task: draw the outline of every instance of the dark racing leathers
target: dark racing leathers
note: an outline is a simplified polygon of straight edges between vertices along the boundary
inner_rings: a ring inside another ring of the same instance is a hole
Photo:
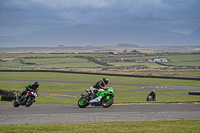
[[[94,86],[93,84],[93,88],[99,89],[104,88],[106,88],[106,84],[105,86],[104,83],[102,81],[98,81]]]
[[[153,101],[157,100],[156,99],[155,100],[156,96],[155,92],[151,92],[148,96],[152,96]]]
[[[95,93],[97,93],[99,89],[103,89],[101,88],[105,89],[106,88],[106,84],[105,86],[103,82],[102,81],[102,80],[98,81],[97,83],[90,87],[90,89],[92,92],[92,98],[96,98],[97,97]]]
[[[38,87],[31,84],[32,85],[25,86],[26,90],[24,90],[21,94],[22,97],[24,95],[27,94],[27,90],[28,91],[36,93],[38,92]]]

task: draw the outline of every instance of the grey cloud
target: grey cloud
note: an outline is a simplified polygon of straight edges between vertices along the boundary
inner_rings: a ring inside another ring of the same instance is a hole
[[[9,10],[15,14],[14,11],[17,9],[26,11],[30,15],[34,17],[40,10],[40,15],[46,16],[44,15],[48,13],[47,18],[52,16],[57,15],[61,17],[61,19],[65,18],[64,15],[68,19],[73,15],[72,19],[77,16],[78,17],[82,16],[93,17],[94,11],[96,15],[100,15],[105,12],[104,16],[110,15],[110,17],[114,19],[115,17],[120,16],[130,17],[132,16],[138,19],[173,19],[182,17],[184,13],[190,12],[192,8],[199,9],[199,4],[198,0],[162,0],[147,0],[143,1],[139,0],[133,0],[135,1],[129,0],[124,1],[118,0],[109,0],[111,1],[105,0],[64,0],[27,0],[2,0],[1,3],[1,7]],[[58,14],[61,13],[61,15]],[[81,18],[76,18],[79,19]]]
[[[133,23],[137,24],[137,22],[140,24],[151,25],[162,22],[166,24],[170,22],[170,26],[174,21],[183,21],[183,23],[192,22],[196,25],[200,20],[200,0],[122,0],[60,0],[0,0],[0,27],[5,26],[11,25],[16,26],[23,25],[28,23],[31,27],[30,23],[31,24],[40,26],[45,25],[43,26],[51,25],[54,23],[56,28],[56,24],[61,24],[65,25],[69,24],[74,25],[72,24],[94,23],[108,24],[117,23]]]
[[[1,0],[0,3],[0,10],[8,10],[12,11],[19,10],[25,10],[30,8],[31,7],[31,3],[26,0]]]

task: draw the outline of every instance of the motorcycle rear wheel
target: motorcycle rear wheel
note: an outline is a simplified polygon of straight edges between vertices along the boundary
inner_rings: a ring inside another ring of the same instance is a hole
[[[88,106],[90,104],[85,100],[84,100],[82,96],[78,101],[78,105],[80,108],[84,108]]]
[[[107,97],[104,97],[101,101],[101,103],[102,107],[107,108],[111,106],[113,104],[114,100],[112,96],[111,97],[110,95],[108,100]]]
[[[29,97],[26,102],[25,106],[28,107],[29,107],[33,104],[34,98],[35,97]]]

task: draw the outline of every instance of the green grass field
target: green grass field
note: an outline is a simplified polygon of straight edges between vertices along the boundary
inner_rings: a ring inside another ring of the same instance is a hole
[[[170,121],[143,121],[133,122],[135,121],[129,122],[110,122],[90,123],[84,123],[64,124],[39,124],[41,125],[36,124],[32,124],[14,125],[0,125],[1,132],[7,133],[10,132],[15,133],[28,132],[35,133],[33,132],[42,133],[53,133],[57,132],[68,133],[74,132],[78,133],[81,132],[86,133],[90,132],[95,133],[100,133],[104,132],[109,133],[150,133],[148,132],[155,133],[161,133],[159,132],[166,133],[199,133],[200,131],[199,124],[200,126],[200,120],[174,120]]]
[[[138,75],[150,75],[157,74],[155,75],[164,74],[167,76],[167,75],[172,77],[173,76],[177,76],[181,75],[185,77],[194,77],[192,76],[199,77],[200,75],[200,71],[191,70],[189,71],[181,70],[183,71],[163,71],[159,70],[161,71],[151,70],[153,71],[126,71],[128,72],[124,71],[122,72],[124,73],[128,73],[126,74],[131,73]],[[119,70],[118,72],[120,72]]]
[[[183,61],[179,62],[177,61],[175,62],[163,63],[167,65],[180,66],[200,66],[200,61],[189,61],[185,62]]]
[[[0,72],[0,79],[22,79],[41,80],[60,80],[79,81],[91,81],[95,83],[96,82],[102,79],[102,77],[107,77],[109,80],[109,82],[124,83],[128,83],[147,84],[168,85],[186,86],[190,86],[199,87],[199,81],[197,80],[190,80],[172,79],[153,78],[141,78],[133,77],[117,76],[99,75],[87,74],[83,74],[65,73],[47,72]]]
[[[94,63],[95,62],[90,62],[86,59],[80,58],[43,58],[39,59],[26,59],[25,62],[34,63],[36,63],[32,65],[20,63],[21,62],[20,60],[16,60],[4,62],[0,64],[3,67],[10,67],[27,68],[39,67],[42,68],[53,68],[58,67],[56,68],[63,67],[80,67],[82,68],[103,67],[102,65]]]
[[[107,63],[115,66],[126,66],[139,65],[145,65],[150,68],[163,68],[167,66],[163,66],[155,63],[145,63],[147,62],[143,63],[131,62],[115,62],[111,63]]]

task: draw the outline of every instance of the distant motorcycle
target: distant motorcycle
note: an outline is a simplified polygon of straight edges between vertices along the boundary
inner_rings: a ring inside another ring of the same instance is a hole
[[[105,89],[98,89],[100,90],[96,93],[97,97],[96,98],[92,98],[91,94],[91,90],[87,89],[86,92],[89,94],[85,95],[82,93],[81,92],[81,97],[78,101],[78,105],[80,108],[84,108],[88,106],[88,105],[97,106],[101,106],[105,108],[107,108],[111,106],[113,104],[114,100],[113,97],[114,99],[114,91],[112,87],[108,87]]]
[[[147,101],[156,101],[157,99],[157,98],[156,96],[153,100],[153,97],[149,95],[148,97],[147,95]]]
[[[29,107],[36,101],[36,97],[38,97],[38,94],[30,91],[27,91],[27,94],[23,95],[24,96],[19,96],[17,95],[13,104],[14,107],[19,107],[20,105],[23,106]]]

